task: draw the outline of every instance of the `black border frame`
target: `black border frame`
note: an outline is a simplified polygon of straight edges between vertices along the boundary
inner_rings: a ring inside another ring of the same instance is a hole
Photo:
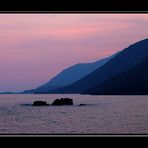
[[[106,134],[102,133],[96,134],[91,133],[93,134],[42,134],[44,133],[36,134],[30,134],[32,133],[26,134],[16,134],[18,133],[10,134],[1,134],[0,132],[0,138],[3,137],[86,137],[84,138],[89,137],[140,137],[138,136],[143,137],[148,137],[148,133],[146,134],[126,134],[122,133],[118,134],[118,133],[112,134],[108,133],[110,134],[104,133]],[[108,14],[109,13],[118,13],[116,14],[122,13],[120,14],[131,13],[129,14],[134,13],[132,14],[139,13],[137,14],[142,13],[148,13],[148,11],[0,11],[0,14],[22,14],[20,13],[24,14],[29,13],[27,14],[33,13],[37,14],[37,13],[41,14],[39,13],[82,13],[80,14],[85,13],[83,14],[90,13],[88,14],[93,13],[91,14],[102,13],[100,14],[104,13]]]
[[[5,146],[8,145],[12,146],[14,145],[19,147],[24,146],[28,147],[31,143],[31,146],[40,146],[42,147],[47,145],[48,146],[65,146],[69,147],[74,146],[79,146],[79,144],[84,144],[81,146],[88,146],[92,147],[96,145],[99,146],[112,146],[118,146],[116,147],[125,146],[140,146],[140,147],[144,144],[148,144],[147,138],[148,136],[147,134],[94,134],[88,134],[84,135],[78,134],[67,135],[61,134],[60,135],[54,134],[38,134],[40,135],[32,134],[1,134],[0,137],[0,143]],[[49,1],[45,3],[43,2],[34,2],[37,4],[32,4],[29,2],[19,2],[19,4],[14,2],[15,1],[8,2],[2,4],[0,9],[0,13],[148,13],[148,9],[147,0],[143,0],[137,1],[139,0],[132,1],[128,0],[124,0],[124,2],[121,0],[109,0],[98,2],[101,0],[96,0],[98,1],[88,1],[87,4],[85,0],[82,4],[82,2],[76,2],[76,1],[73,3],[70,1],[67,3],[63,1],[61,3],[60,1],[51,2],[49,5]]]

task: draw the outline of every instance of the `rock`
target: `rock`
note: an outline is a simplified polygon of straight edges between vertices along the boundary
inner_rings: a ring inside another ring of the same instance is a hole
[[[46,106],[50,105],[45,102],[47,101],[37,101],[33,102],[33,105],[31,106]]]
[[[63,98],[59,99],[57,99],[50,105],[73,105],[73,100],[69,98]]]
[[[78,106],[85,106],[87,104],[81,104]]]

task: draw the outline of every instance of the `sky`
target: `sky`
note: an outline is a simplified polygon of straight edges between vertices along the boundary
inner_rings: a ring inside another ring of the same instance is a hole
[[[91,14],[87,13],[81,14],[60,13],[34,14],[13,14],[0,14],[0,92],[7,91],[20,91],[35,88],[47,82],[53,77],[64,69],[70,66],[78,63],[93,62],[100,59],[111,55],[118,51],[123,49],[136,42],[143,39],[148,38],[148,14],[110,14],[112,13],[105,14],[101,13]]]

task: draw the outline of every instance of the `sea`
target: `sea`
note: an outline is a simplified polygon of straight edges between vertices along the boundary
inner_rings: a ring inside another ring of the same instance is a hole
[[[42,95],[28,94],[10,94],[8,95],[4,94],[0,96],[0,135],[2,134],[11,135],[15,134],[22,135],[26,134],[41,135],[62,135],[64,134],[69,135],[78,134],[87,135],[126,134],[148,134],[148,96],[98,96],[71,94],[51,94],[47,95],[41,94]],[[74,105],[72,106],[41,106],[32,106],[32,102],[41,100],[45,101],[50,104],[57,98],[72,98]],[[79,104],[87,104],[81,107]]]

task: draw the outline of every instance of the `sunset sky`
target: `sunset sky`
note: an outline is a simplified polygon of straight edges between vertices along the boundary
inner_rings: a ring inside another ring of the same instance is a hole
[[[117,51],[125,48],[129,45],[133,43],[143,39],[148,38],[148,14],[96,14],[52,14],[0,14],[0,92],[5,91],[18,91],[35,88],[41,85],[46,82],[62,70],[67,67],[77,63],[93,62],[100,59],[110,55]]]

